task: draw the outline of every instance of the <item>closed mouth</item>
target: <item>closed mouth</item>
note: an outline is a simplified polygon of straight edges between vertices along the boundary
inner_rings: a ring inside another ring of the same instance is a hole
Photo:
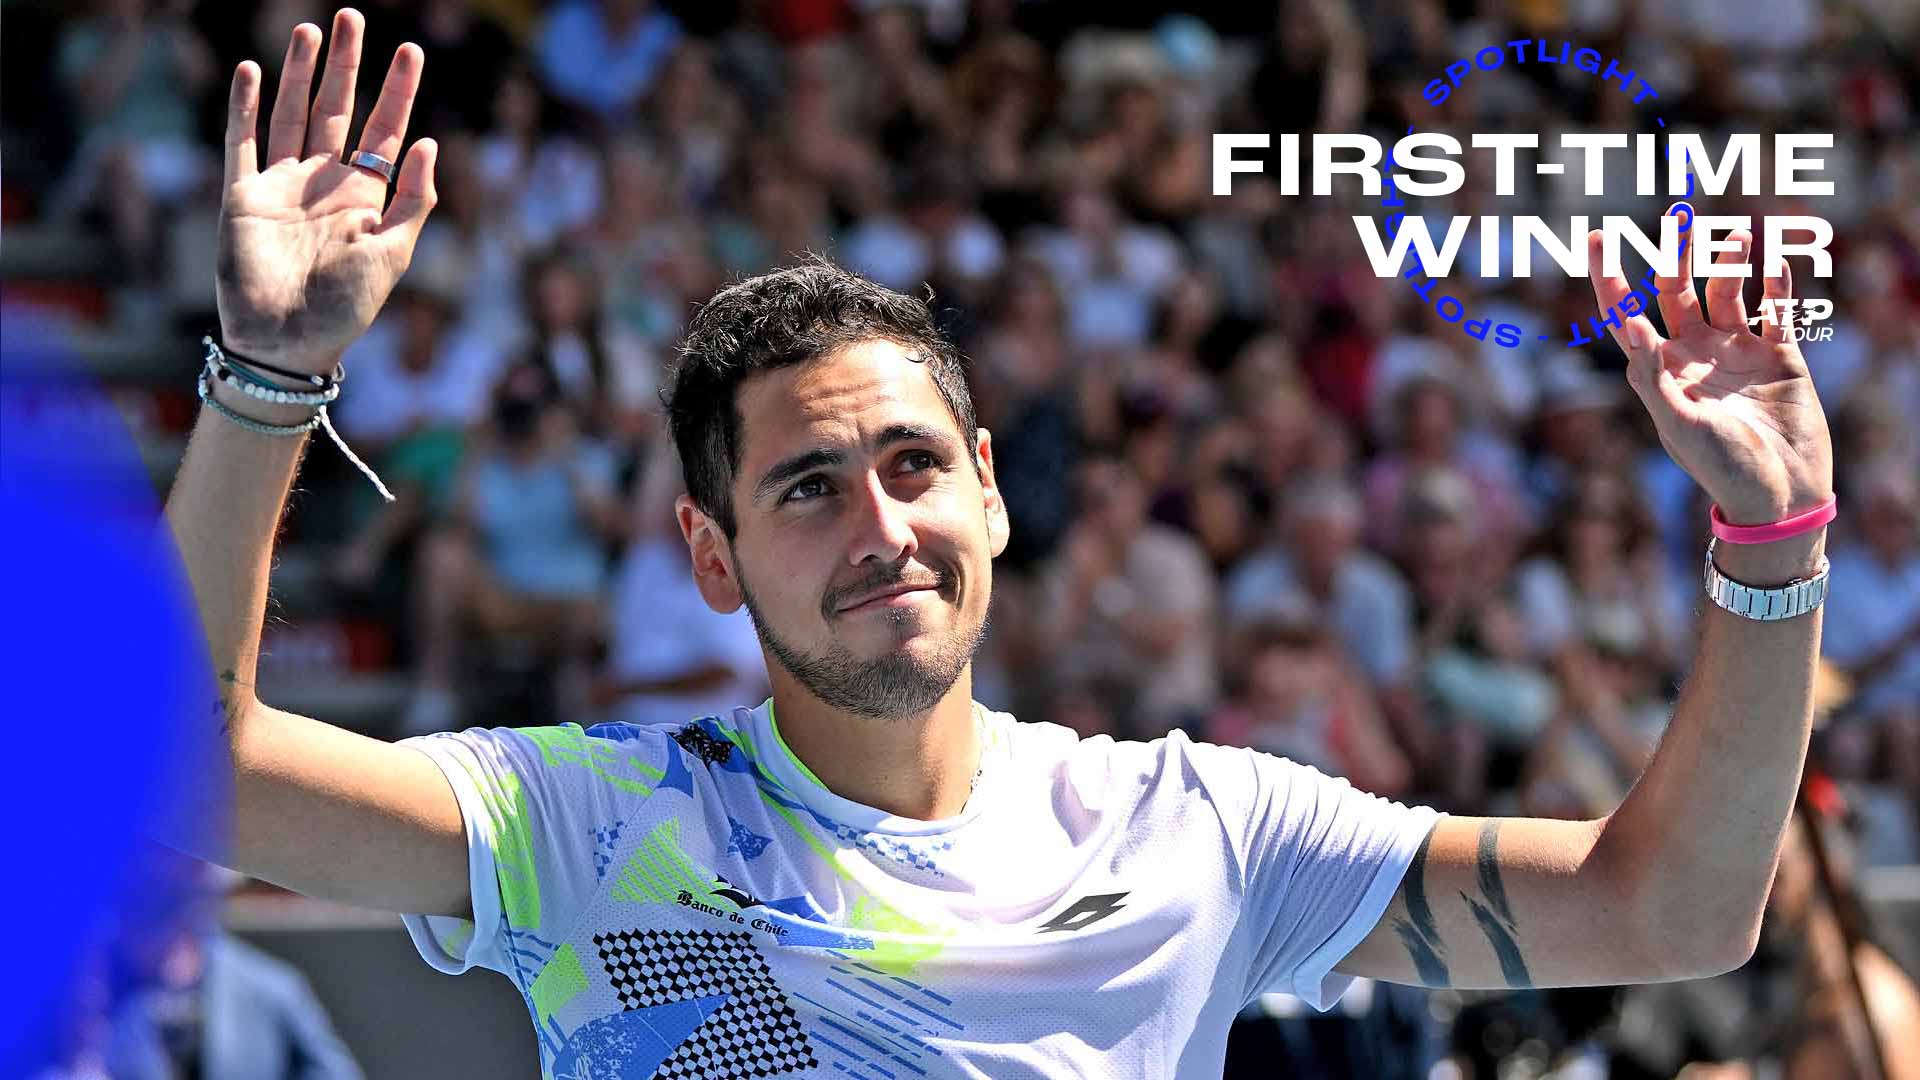
[[[837,610],[841,613],[848,612],[880,600],[913,592],[922,591],[934,591],[938,586],[930,585],[898,585],[883,591],[866,596]]]

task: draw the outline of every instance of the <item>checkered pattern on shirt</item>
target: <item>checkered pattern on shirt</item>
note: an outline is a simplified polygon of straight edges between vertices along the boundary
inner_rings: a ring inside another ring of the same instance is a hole
[[[836,838],[847,845],[870,852],[900,864],[929,872],[938,877],[946,876],[936,863],[936,855],[952,848],[952,838],[912,838],[912,842],[877,833],[865,832],[835,823],[833,829]]]
[[[726,995],[728,999],[658,1069],[655,1080],[730,1080],[772,1076],[814,1068],[819,1064],[795,1014],[747,932],[635,930],[595,934],[593,939],[623,1007],[633,1010],[706,996]]]

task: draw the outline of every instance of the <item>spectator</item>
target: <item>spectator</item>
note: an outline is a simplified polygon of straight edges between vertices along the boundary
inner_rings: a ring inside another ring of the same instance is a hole
[[[906,183],[899,215],[872,215],[853,226],[844,239],[848,265],[892,288],[912,291],[929,282],[937,282],[940,293],[961,299],[980,297],[1003,261],[1004,245],[996,227],[971,210],[971,196],[955,177],[960,164],[945,160],[919,170]]]
[[[1231,622],[1242,625],[1267,613],[1303,607],[1323,619],[1378,693],[1403,751],[1424,768],[1429,739],[1412,700],[1413,646],[1410,600],[1404,580],[1388,562],[1360,547],[1362,510],[1358,494],[1341,480],[1322,478],[1302,482],[1284,497],[1274,538],[1230,573],[1226,585],[1226,606]]]
[[[1262,621],[1249,628],[1233,665],[1236,687],[1230,698],[1211,714],[1202,733],[1208,740],[1272,753],[1348,779],[1364,790],[1397,797],[1411,790],[1413,766],[1397,747],[1363,679],[1351,667],[1327,632],[1302,611],[1280,621]]]
[[[1220,285],[1206,272],[1196,268],[1183,274],[1162,296],[1157,309],[1149,359],[1154,380],[1170,398],[1172,410],[1183,422],[1213,415],[1223,407],[1220,388],[1203,355],[1214,346],[1224,325]]]
[[[1539,448],[1523,479],[1535,519],[1545,519],[1569,494],[1580,475],[1592,469],[1604,469],[1630,463],[1609,459],[1621,446],[1615,416],[1627,393],[1620,382],[1594,373],[1580,360],[1569,358],[1556,361],[1542,374],[1542,396],[1536,423]]]
[[[521,328],[523,264],[530,249],[511,214],[490,199],[481,164],[481,146],[471,135],[457,134],[441,139],[435,179],[441,202],[422,234],[414,261],[455,269],[461,301],[460,320],[474,334],[509,341]]]
[[[1412,475],[1395,515],[1406,526],[1399,555],[1411,583],[1418,640],[1419,686],[1434,723],[1440,769],[1434,781],[1453,806],[1470,813],[1487,810],[1489,793],[1515,788],[1524,772],[1529,749],[1546,728],[1560,702],[1554,682],[1530,650],[1524,623],[1512,604],[1507,559],[1483,543],[1470,482],[1449,468],[1429,466]]]
[[[198,140],[194,115],[195,95],[215,77],[213,54],[196,31],[169,9],[156,12],[149,0],[98,0],[95,16],[70,24],[60,39],[56,69],[78,115],[80,135],[75,161],[51,211],[54,216],[70,215],[99,204],[105,210],[120,261],[132,283],[152,287],[161,281],[163,265],[158,210],[178,206],[212,175],[212,156]]]
[[[1108,191],[1082,179],[1063,193],[1060,209],[1062,228],[1045,230],[1036,238],[1035,253],[1047,262],[1066,299],[1068,338],[1079,347],[1143,346],[1148,343],[1157,296],[1172,286],[1183,266],[1180,247],[1162,230],[1129,222]]]
[[[1519,569],[1520,600],[1537,656],[1558,656],[1573,648],[1596,649],[1617,656],[1637,656],[1662,674],[1678,667],[1690,623],[1691,595],[1671,582],[1657,548],[1651,520],[1626,482],[1615,475],[1595,472],[1580,477],[1553,516],[1554,524],[1536,554]]]
[[[653,89],[648,103],[651,133],[661,147],[670,172],[679,178],[680,190],[691,204],[709,208],[721,195],[720,187],[731,167],[745,124],[740,96],[716,77],[714,49],[704,41],[688,40],[675,50]]]
[[[1147,495],[1138,477],[1120,460],[1101,456],[1083,461],[1077,474],[1076,501],[1079,516],[1044,578],[1042,607],[1033,613],[1045,624],[1039,633],[1061,679],[1107,678],[1127,681],[1133,691],[1133,734],[1152,738],[1175,726],[1195,728],[1216,699],[1215,585],[1203,552],[1191,537],[1147,520]]]
[[[1317,443],[1325,430],[1324,417],[1302,382],[1285,374],[1267,384],[1246,386],[1247,396],[1235,400],[1236,408],[1241,410],[1248,428],[1250,465],[1263,491],[1277,497],[1313,470],[1309,466],[1318,452]]]
[[[495,393],[491,426],[463,466],[449,520],[423,542],[416,572],[421,583],[414,616],[420,679],[402,726],[409,735],[447,729],[454,724],[460,707],[454,693],[460,631],[471,625],[488,645],[511,636],[556,653],[555,717],[578,717],[588,705],[590,657],[606,636],[601,591],[606,583],[609,545],[624,539],[631,525],[614,500],[613,460],[605,447],[584,438],[546,368],[523,360],[507,372]]]
[[[109,1075],[119,1080],[167,1080],[193,1076],[205,1080],[360,1080],[362,1073],[302,975],[291,966],[220,929],[218,906],[239,875],[154,845],[149,845],[140,918],[124,925],[114,939],[110,965],[118,994],[104,1055]]]
[[[677,336],[697,293],[715,277],[706,251],[706,237],[694,221],[695,208],[685,203],[670,167],[653,144],[633,137],[612,141],[605,150],[606,195],[595,217],[580,229],[577,242],[598,273],[605,313],[617,329],[658,348]],[[705,266],[705,275],[695,269],[691,280],[677,278],[670,268],[676,264]]]
[[[1031,467],[1008,471],[1000,485],[1012,519],[1019,522],[1001,559],[1011,568],[1025,568],[1052,553],[1071,522],[1073,501],[1070,484],[1083,440],[1081,407],[1072,356],[1065,340],[1063,302],[1045,266],[1025,258],[1010,268],[988,312],[988,321],[973,350],[977,359],[972,379],[979,422],[994,433],[996,452]]]
[[[581,228],[600,211],[603,187],[600,160],[585,143],[556,127],[546,93],[529,69],[516,63],[500,77],[493,98],[491,133],[480,142],[476,164],[488,204],[510,220],[522,241],[536,248],[549,245]]]
[[[765,142],[754,146],[743,156],[737,174],[741,188],[733,213],[720,216],[712,225],[712,242],[717,258],[730,273],[744,273],[753,268],[775,265],[805,252],[824,249],[828,238],[828,189],[783,148]],[[860,157],[859,143],[830,138],[849,156]],[[805,142],[815,146],[818,140],[810,135]]]
[[[527,274],[530,333],[526,348],[531,361],[547,370],[586,433],[606,440],[627,456],[657,428],[658,363],[646,344],[607,317],[590,264],[577,252],[559,249],[530,263]]]
[[[1823,654],[1844,669],[1855,683],[1848,719],[1864,725],[1874,744],[1867,757],[1886,766],[1886,778],[1903,788],[1911,799],[1920,799],[1920,484],[1897,460],[1888,459],[1863,467],[1853,494],[1856,539],[1837,546],[1830,558],[1833,566],[1832,607],[1823,630]]]
[[[419,45],[434,65],[433,75],[422,81],[409,124],[422,135],[440,137],[452,131],[483,131],[489,124],[500,82],[511,67],[517,49],[512,35],[488,12],[481,9],[495,6],[466,0],[387,0],[379,5],[386,9],[367,13],[362,56],[390,56],[401,43],[411,41]],[[386,71],[380,64],[363,64],[355,100],[368,103],[377,100]]]
[[[336,555],[332,571],[335,582],[351,590],[367,590],[389,563],[389,556],[447,510],[469,429],[485,418],[489,396],[505,360],[493,344],[457,325],[458,297],[452,275],[445,266],[416,262],[396,289],[387,309],[372,328],[348,349],[342,360],[352,372],[356,393],[343,397],[339,426],[388,483],[396,498],[392,503],[375,503],[373,493],[357,486],[351,536]]]
[[[538,37],[538,54],[543,81],[564,101],[582,110],[605,130],[616,130],[629,120],[681,39],[680,23],[668,12],[657,10],[650,0],[565,0],[549,13]]]
[[[1411,476],[1422,467],[1445,466],[1458,471],[1469,484],[1479,540],[1494,547],[1515,544],[1527,531],[1523,507],[1517,488],[1496,449],[1462,436],[1462,400],[1447,381],[1427,375],[1409,379],[1399,390],[1391,433],[1394,448],[1375,458],[1366,468],[1365,487],[1369,545],[1380,551],[1397,552],[1403,550],[1401,511]]]
[[[762,700],[767,692],[765,664],[751,619],[745,608],[721,615],[707,606],[691,574],[688,549],[673,516],[672,501],[680,486],[678,460],[667,445],[659,445],[634,498],[635,536],[615,571],[610,593],[608,657],[594,688],[594,705],[606,719],[635,724],[676,723]]]
[[[881,152],[896,162],[921,161],[960,144],[962,117],[949,91],[949,78],[927,55],[923,42],[921,12],[911,3],[890,2],[866,6],[858,33],[864,63],[857,69],[865,78],[854,95],[863,113],[860,126],[877,134]]]

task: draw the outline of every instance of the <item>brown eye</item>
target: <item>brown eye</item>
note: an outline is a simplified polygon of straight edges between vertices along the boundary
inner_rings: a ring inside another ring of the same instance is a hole
[[[822,495],[826,494],[826,478],[816,475],[805,478],[788,491],[782,499],[782,503],[805,501],[814,496],[804,494],[817,485],[819,486],[818,494]]]

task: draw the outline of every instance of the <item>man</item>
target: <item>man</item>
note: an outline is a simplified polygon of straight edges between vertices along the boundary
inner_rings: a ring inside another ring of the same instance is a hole
[[[140,848],[140,916],[123,924],[114,937],[110,962],[116,998],[105,1055],[108,1074],[120,1080],[242,1080],[272,1077],[282,1080],[361,1080],[363,1073],[302,974],[293,965],[220,928],[219,913],[229,889],[244,878],[150,843]]]
[[[919,303],[818,264],[742,282],[717,294],[694,319],[668,411],[689,488],[675,503],[697,583],[712,608],[751,610],[774,691],[768,702],[672,727],[527,728],[383,744],[261,703],[252,690],[274,530],[303,444],[247,425],[296,426],[309,412],[214,389],[225,414],[199,422],[167,507],[220,675],[235,797],[230,866],[320,896],[402,912],[422,954],[445,971],[483,965],[507,972],[527,998],[550,1076],[1017,1076],[1217,1075],[1232,1016],[1259,991],[1287,988],[1324,1010],[1356,975],[1439,987],[1554,986],[1690,978],[1735,968],[1750,955],[1805,749],[1819,615],[1764,622],[1710,608],[1694,674],[1658,757],[1617,811],[1598,821],[1456,818],[1390,803],[1278,758],[1188,742],[1117,743],[986,711],[971,700],[971,659],[984,631],[993,559],[1009,538],[990,432],[976,427],[955,354]],[[433,201],[431,141],[408,151],[389,207],[379,166],[398,158],[423,56],[401,47],[357,147],[374,168],[343,165],[362,19],[343,10],[315,102],[307,102],[322,35],[310,24],[294,30],[261,166],[255,135],[260,69],[242,63],[232,85],[219,301],[226,344],[234,353],[297,372],[327,372],[389,294]],[[1687,280],[1662,284],[1670,341],[1637,316],[1617,330],[1665,442],[1736,523],[1770,522],[1823,503],[1831,489],[1830,439],[1799,352],[1774,328],[1748,335],[1731,279],[1712,279],[1712,326]],[[1814,572],[1824,535],[1816,528],[1784,542],[1723,548],[1718,565],[1733,579],[1768,589]],[[1595,288],[1608,308],[1627,295],[1624,280],[1599,275]]]

